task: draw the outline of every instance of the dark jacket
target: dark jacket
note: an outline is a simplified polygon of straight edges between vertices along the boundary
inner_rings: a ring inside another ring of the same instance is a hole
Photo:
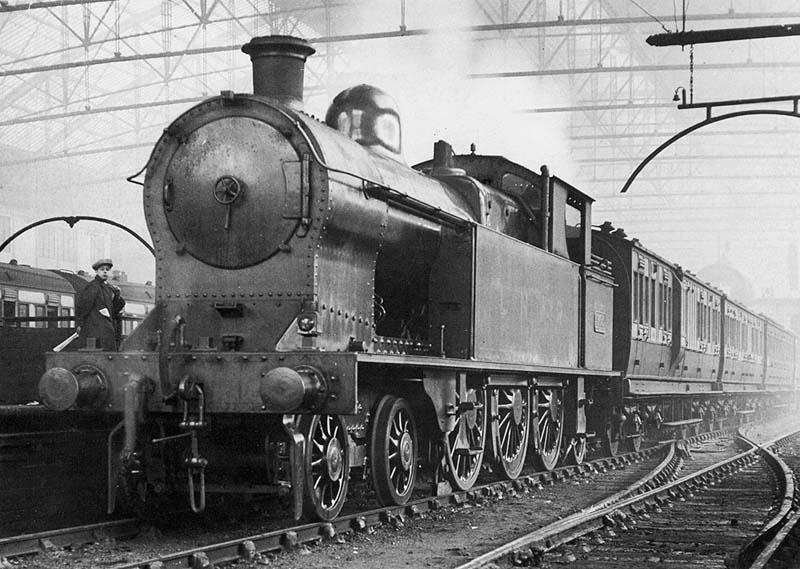
[[[107,351],[115,351],[118,347],[118,330],[117,323],[125,303],[116,288],[109,285],[100,278],[96,277],[77,293],[76,304],[76,323],[81,329],[78,344],[79,348],[92,347],[87,345],[87,338],[95,338],[95,347]],[[104,308],[108,309],[109,318],[99,312]]]

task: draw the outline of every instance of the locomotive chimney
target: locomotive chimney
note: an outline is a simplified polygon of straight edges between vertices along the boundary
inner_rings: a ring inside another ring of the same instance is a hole
[[[289,36],[271,36],[255,37],[242,47],[242,51],[251,57],[253,73],[253,93],[272,98],[296,109],[302,109],[303,100],[304,67],[307,57],[316,52],[305,40]]]

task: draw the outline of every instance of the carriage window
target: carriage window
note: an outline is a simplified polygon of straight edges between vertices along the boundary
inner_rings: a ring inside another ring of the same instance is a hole
[[[66,308],[62,307],[60,310],[60,317],[64,318],[73,316],[71,308]],[[72,323],[70,320],[63,319],[58,322],[58,328],[67,328],[71,327]]]
[[[655,281],[653,277],[648,277],[650,292],[650,325],[657,328],[656,313],[656,294]]]
[[[2,304],[2,314],[3,318],[12,318],[16,316],[16,304],[14,301],[4,300]],[[18,326],[17,324],[13,323],[8,323],[5,325]]]
[[[747,340],[747,326],[745,322],[743,322],[740,329],[740,333],[741,337],[740,341],[741,343],[741,347],[743,351],[748,351]]]
[[[647,313],[645,310],[645,298],[644,279],[644,275],[639,274],[639,324],[647,324]]]
[[[34,316],[44,318],[46,313],[46,306],[36,305],[34,307]],[[44,328],[48,325],[45,321],[35,321],[32,326],[36,328]]]
[[[29,316],[29,305],[24,303],[18,303],[17,306],[17,317],[25,318]],[[32,324],[29,322],[20,322],[19,325],[21,327],[32,327]]]
[[[46,316],[49,318],[57,318],[59,315],[59,308],[56,306],[48,306],[46,310]],[[59,322],[56,320],[50,320],[43,323],[44,327],[51,328],[55,328],[59,327]]]
[[[703,340],[703,323],[702,312],[699,299],[695,304],[695,313],[697,316],[695,319],[695,332],[698,340]]]
[[[714,308],[712,314],[713,319],[712,326],[713,326],[712,333],[712,340],[715,344],[719,344],[719,310],[716,308]]]
[[[730,333],[731,327],[731,320],[730,316],[725,315],[725,328],[726,330],[724,338],[724,343],[728,346],[733,347],[730,342],[731,342],[730,338],[731,332]]]
[[[666,299],[666,315],[665,328],[668,332],[672,330],[672,294],[673,290],[671,285],[666,287],[667,292]]]
[[[691,345],[694,340],[694,329],[691,321],[693,309],[693,296],[690,288],[686,287],[684,290],[682,308],[683,306],[682,332],[687,344]]]

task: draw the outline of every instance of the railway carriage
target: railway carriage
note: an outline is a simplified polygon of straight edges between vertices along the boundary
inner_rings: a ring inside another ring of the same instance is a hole
[[[781,392],[791,392],[796,386],[798,371],[798,338],[794,333],[770,318],[765,318],[764,322],[763,359],[763,378],[765,390]]]
[[[43,353],[67,338],[71,333],[69,318],[74,316],[75,292],[69,282],[52,272],[13,263],[0,263],[0,293],[2,297],[2,317],[0,321],[0,404],[27,403],[38,399],[37,382],[45,370]]]
[[[763,389],[764,383],[765,317],[758,315],[730,297],[724,296],[722,306],[723,323],[722,325],[724,350],[722,354],[721,369],[719,377],[724,391],[742,391]]]
[[[721,350],[723,343],[722,321],[721,316],[724,293],[709,284],[702,282],[697,276],[688,271],[681,271],[680,304],[680,330],[678,356],[673,374],[692,384],[695,389],[705,391],[715,389],[722,373]]]
[[[13,263],[0,263],[0,293],[2,293],[2,314],[4,325],[19,328],[59,328],[68,327],[68,322],[60,322],[57,318],[74,316],[75,291],[66,280],[49,271]]]
[[[616,286],[614,290],[614,345],[613,349],[614,369],[622,371],[632,384],[629,390],[657,392],[669,389],[664,382],[674,376],[674,366],[679,356],[672,338],[680,338],[679,315],[676,311],[680,304],[673,298],[680,287],[680,281],[671,263],[643,247],[636,239],[628,239],[624,231],[605,223],[594,234],[593,247],[597,255],[610,261]]]
[[[773,367],[789,374],[793,336],[785,336],[776,331],[765,338],[766,319],[690,272],[647,249],[636,239],[628,238],[624,231],[606,222],[594,231],[593,247],[597,255],[611,260],[616,287],[614,294],[614,369],[621,372],[625,380],[622,409],[625,421],[620,424],[618,438],[637,445],[641,434],[649,430],[653,436],[664,438],[671,428],[680,433],[692,432],[702,427],[709,429],[718,426],[723,419],[736,420],[737,413],[745,415],[759,407],[774,404],[776,397],[791,396],[793,385],[776,381],[767,387],[764,383],[766,354],[771,349],[781,353]],[[773,347],[765,346],[771,339]]]
[[[0,321],[0,404],[7,405],[31,403],[39,399],[38,382],[45,369],[44,354],[68,338],[75,330],[75,302],[77,291],[87,284],[89,277],[83,273],[61,270],[46,270],[13,263],[0,263],[0,296],[2,300],[2,317]],[[132,283],[118,273],[112,276],[112,283],[119,285],[127,302],[125,310],[122,314],[123,337],[127,336],[154,306],[153,287],[149,284]]]
[[[351,478],[370,479],[380,503],[404,504],[424,478],[437,491],[472,488],[485,465],[504,478],[517,478],[529,454],[540,468],[552,469],[562,460],[580,463],[594,439],[610,453],[640,445],[646,422],[691,417],[717,387],[721,347],[683,343],[682,328],[696,323],[680,316],[684,286],[700,290],[703,316],[720,306],[721,295],[631,240],[606,247],[592,230],[592,198],[542,168],[538,173],[499,156],[456,155],[444,141],[435,145],[433,159],[410,169],[402,159],[400,113],[385,92],[362,84],[336,96],[323,123],[302,112],[303,64],[314,49],[295,37],[256,37],[243,48],[253,61],[254,94],[224,92],[193,107],[170,124],[151,153],[143,186],[144,211],[156,253],[155,307],[117,352],[51,353],[39,386],[43,401],[51,410],[94,410],[120,419],[109,438],[109,506],[150,507],[174,489],[185,493],[193,510],[202,512],[211,493],[280,493],[290,487],[294,514],[329,520],[341,512]],[[774,353],[774,370],[785,370],[785,340]],[[700,373],[675,374],[679,365],[699,367]]]

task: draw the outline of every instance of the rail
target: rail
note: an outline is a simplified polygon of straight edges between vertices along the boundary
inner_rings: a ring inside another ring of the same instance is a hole
[[[654,509],[703,485],[712,484],[717,480],[746,465],[755,462],[762,449],[792,435],[783,435],[759,447],[755,446],[729,459],[659,487],[600,508],[591,508],[566,517],[548,526],[536,530],[457,567],[457,569],[480,569],[507,555],[523,556],[526,550],[539,555],[594,531],[623,522],[631,514],[638,514]],[[742,444],[752,445],[748,438],[740,438]]]
[[[794,511],[798,498],[793,473],[787,464],[764,445],[759,448],[765,458],[780,475],[776,476],[779,488],[783,495],[781,506],[774,516],[765,524],[758,536],[746,545],[740,552],[737,559],[737,569],[763,569],[772,559],[797,524],[800,519],[800,512]],[[758,444],[753,441],[749,441],[753,445]]]
[[[295,548],[302,544],[331,538],[343,533],[366,531],[380,524],[388,524],[400,527],[407,519],[450,506],[462,506],[483,501],[488,497],[500,497],[515,493],[528,492],[547,485],[598,472],[604,472],[643,458],[657,456],[666,449],[666,445],[658,445],[633,453],[601,458],[578,465],[564,466],[549,472],[536,472],[513,481],[503,480],[475,487],[471,490],[420,499],[401,506],[390,506],[338,518],[331,522],[311,523],[164,555],[151,559],[132,562],[124,565],[114,565],[115,569],[143,569],[154,566],[166,568],[205,567],[238,560],[253,561],[257,554]],[[102,524],[91,526],[92,531],[87,533],[84,528],[66,528],[59,532],[49,532],[44,542],[25,536],[19,536],[26,544],[23,548],[14,543],[17,538],[0,539],[0,558],[34,553],[46,548],[50,542],[64,548],[92,542],[94,533],[102,534]],[[73,536],[73,529],[79,532]]]

